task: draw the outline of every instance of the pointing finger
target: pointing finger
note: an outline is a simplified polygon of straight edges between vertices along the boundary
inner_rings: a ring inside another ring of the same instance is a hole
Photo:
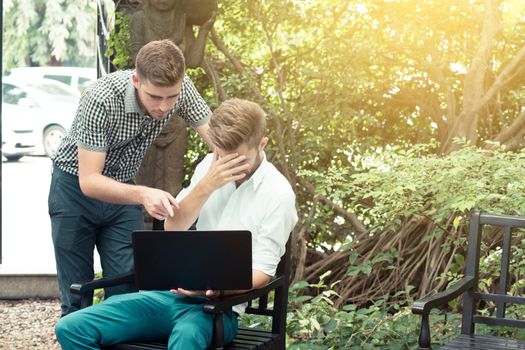
[[[173,210],[172,205],[167,197],[162,198],[162,201],[161,201],[164,208],[170,217],[172,217],[174,213]]]
[[[176,209],[179,209],[180,206],[179,205],[174,197],[170,194],[168,196],[168,200],[171,206]]]

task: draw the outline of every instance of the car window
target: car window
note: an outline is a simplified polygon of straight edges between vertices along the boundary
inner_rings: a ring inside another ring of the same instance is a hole
[[[80,77],[78,79],[78,88],[80,91],[84,91],[93,80],[88,78]]]
[[[75,92],[70,90],[65,87],[60,86],[59,84],[45,83],[37,83],[39,84],[28,83],[28,85],[32,86],[32,87],[51,95],[65,96],[69,96],[76,97]]]
[[[27,93],[21,89],[13,85],[9,84],[2,84],[2,94],[3,102],[10,104],[18,104],[21,99],[27,98]]]
[[[59,75],[44,74],[46,75],[42,76],[47,79],[50,79],[58,81],[66,84],[71,86],[71,82],[72,80],[71,76]]]

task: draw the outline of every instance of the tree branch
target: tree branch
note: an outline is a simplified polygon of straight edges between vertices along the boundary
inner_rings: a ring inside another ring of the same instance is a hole
[[[219,96],[218,97],[219,102],[226,101],[227,97],[226,93],[222,85],[218,76],[217,72],[211,62],[205,57],[204,57],[202,61],[202,65],[208,76],[212,82],[215,90],[215,96]]]
[[[211,30],[211,37],[212,41],[218,50],[223,53],[226,58],[231,62],[235,69],[240,75],[244,74],[246,70],[244,66],[240,60],[228,50],[224,44],[220,39],[217,34],[214,27]],[[253,93],[256,97],[258,102],[263,103],[265,99],[260,90],[251,80],[248,80],[248,84]]]
[[[495,137],[494,137],[493,141],[498,142],[504,144],[508,142],[516,136],[523,132],[525,128],[525,110],[523,110],[515,120],[506,128],[500,131],[500,133]]]
[[[362,224],[354,213],[349,212],[345,209],[341,207],[328,198],[324,196],[319,194],[315,191],[315,187],[309,182],[303,178],[299,178],[298,180],[312,196],[320,202],[325,204],[329,206],[334,212],[340,215],[348,221],[352,225],[360,237],[368,233],[368,231],[364,225]]]
[[[490,87],[485,93],[482,97],[475,105],[473,109],[476,113],[482,108],[508,83],[525,69],[524,58],[525,60],[525,44],[518,52],[510,61],[501,71],[496,78],[493,83]]]
[[[479,44],[466,75],[463,90],[463,106],[461,112],[451,125],[448,131],[446,140],[442,147],[443,152],[449,152],[454,150],[458,147],[453,142],[453,137],[466,137],[467,141],[474,143],[477,141],[478,113],[482,106],[479,101],[483,100],[486,74],[490,66],[490,60],[494,44],[494,40],[497,33],[501,28],[499,20],[498,0],[484,0],[485,5],[482,30],[481,29]]]

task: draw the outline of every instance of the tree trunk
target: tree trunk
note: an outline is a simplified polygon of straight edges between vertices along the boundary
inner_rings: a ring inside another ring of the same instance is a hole
[[[479,115],[478,113],[481,108],[480,103],[484,97],[487,73],[490,69],[495,37],[500,28],[499,19],[498,0],[484,0],[485,8],[482,29],[478,48],[466,75],[463,87],[463,106],[462,111],[457,117],[449,116],[447,136],[442,148],[445,154],[457,149],[461,146],[453,142],[455,138],[463,138],[468,142],[472,144],[476,144],[478,135],[477,132]]]

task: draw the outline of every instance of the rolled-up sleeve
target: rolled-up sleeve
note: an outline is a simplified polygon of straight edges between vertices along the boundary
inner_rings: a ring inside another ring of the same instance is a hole
[[[212,113],[210,109],[195,87],[190,78],[186,74],[184,77],[181,95],[181,101],[179,101],[179,115],[193,127],[196,127],[208,123]]]
[[[95,94],[86,94],[81,99],[77,113],[78,122],[77,137],[77,146],[93,151],[106,151],[108,147],[107,144],[107,133],[109,128],[108,115],[105,105],[99,100]]]
[[[295,205],[295,196],[292,191],[273,198],[268,202],[269,206],[264,219],[259,226],[256,238],[252,248],[253,263],[253,269],[263,272],[270,276],[274,276],[280,259],[285,254],[285,246],[290,234],[298,220]]]

